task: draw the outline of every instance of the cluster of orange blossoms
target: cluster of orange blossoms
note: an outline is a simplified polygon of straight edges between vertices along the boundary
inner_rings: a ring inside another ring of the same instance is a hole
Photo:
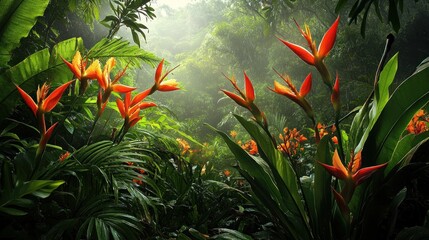
[[[66,152],[60,155],[58,160],[61,162],[62,162],[67,159],[69,158],[70,154],[70,152],[66,151]]]
[[[287,127],[283,129],[283,134],[279,134],[279,138],[282,142],[276,148],[288,156],[292,156],[296,155],[299,151],[303,151],[304,149],[305,148],[301,147],[301,143],[308,140],[304,135],[300,134],[300,133],[295,127],[291,130]]]
[[[75,76],[80,82],[79,95],[83,95],[88,87],[88,81],[93,80],[97,80],[100,88],[97,98],[97,105],[98,109],[97,118],[102,114],[112,92],[122,93],[125,94],[125,100],[117,99],[116,102],[121,115],[124,119],[124,133],[141,119],[139,115],[140,110],[157,105],[151,102],[142,102],[144,98],[156,91],[173,91],[179,89],[177,82],[174,80],[163,81],[166,77],[173,69],[162,74],[164,59],[160,62],[156,70],[155,77],[155,82],[152,87],[136,95],[131,100],[131,92],[137,88],[128,86],[117,83],[125,73],[126,68],[120,71],[111,80],[111,72],[117,61],[113,58],[109,58],[102,71],[99,60],[93,61],[91,65],[87,68],[88,61],[83,58],[78,50],[70,63],[63,58],[64,62]],[[57,123],[53,124],[50,128],[46,130],[44,114],[51,111],[58,103],[65,91],[73,81],[69,81],[56,89],[48,96],[49,86],[45,82],[37,91],[37,103],[23,90],[18,86],[16,86],[21,96],[37,118],[41,135],[41,139],[39,147],[43,150],[53,131]]]
[[[143,179],[143,175],[147,173],[146,172],[143,168],[140,168],[135,170],[140,174],[137,177],[132,180],[133,182],[139,185],[143,185],[144,183],[142,179]],[[127,162],[127,165],[132,166],[135,164],[132,162]]]
[[[256,142],[254,140],[250,140],[245,143],[241,145],[241,148],[248,152],[249,154],[253,155],[257,155],[258,153],[258,148]]]
[[[256,142],[253,140],[249,140],[243,144],[242,141],[237,141],[237,142],[241,147],[243,149],[249,153],[249,154],[253,155],[257,155],[258,153],[258,148]],[[238,135],[236,131],[235,132],[234,130],[230,132],[230,136],[235,139],[237,136]]]
[[[179,143],[179,147],[181,150],[181,155],[183,155],[187,153],[191,153],[192,151],[189,144],[186,140],[179,138],[178,138],[175,140]]]
[[[112,92],[125,94],[124,100],[116,99],[116,101],[120,114],[124,120],[123,128],[121,133],[123,137],[130,127],[134,126],[141,118],[139,114],[140,110],[157,105],[151,102],[143,102],[144,99],[156,91],[173,91],[179,89],[177,82],[174,80],[169,80],[163,81],[166,77],[174,68],[163,74],[163,66],[164,60],[161,61],[157,67],[153,86],[146,90],[131,97],[131,92],[137,88],[126,86],[118,83],[121,78],[125,73],[127,67],[117,73],[112,80],[111,76],[111,72],[117,61],[113,58],[109,58],[102,71],[99,60],[93,61],[91,65],[87,68],[88,61],[83,58],[78,50],[70,63],[63,58],[64,62],[74,75],[75,78],[80,81],[79,90],[79,95],[83,95],[89,85],[89,80],[96,80],[99,84],[99,89],[97,97],[97,106],[98,110],[94,124],[104,111]],[[47,129],[45,121],[45,113],[49,112],[55,108],[64,93],[67,89],[75,80],[72,80],[61,85],[49,94],[49,85],[45,83],[37,89],[36,101],[27,93],[16,84],[16,87],[27,106],[31,109],[37,120],[41,136],[36,155],[36,159],[40,159],[52,134],[54,129],[59,122],[55,123]],[[138,179],[132,181],[142,186],[142,181],[144,170],[140,169]],[[59,161],[62,162],[69,157],[71,153],[67,152],[59,156]]]
[[[166,77],[173,69],[162,74],[164,59],[160,62],[156,70],[154,82],[152,87],[138,94],[131,98],[131,92],[137,88],[133,87],[127,86],[118,83],[120,79],[124,76],[127,67],[118,72],[111,80],[111,72],[116,64],[116,60],[113,58],[109,58],[102,71],[99,61],[95,60],[86,70],[87,61],[82,58],[80,52],[77,51],[71,63],[64,59],[63,60],[64,62],[74,74],[75,76],[80,82],[79,94],[82,95],[86,90],[88,80],[95,79],[98,81],[100,88],[99,93],[97,97],[98,117],[102,114],[112,92],[115,92],[125,94],[125,100],[117,99],[116,102],[121,115],[125,122],[124,123],[125,132],[131,127],[135,125],[141,118],[139,115],[140,110],[150,107],[156,106],[156,104],[151,102],[143,102],[144,99],[156,91],[173,91],[179,89],[177,82],[174,80],[163,81]]]
[[[429,124],[429,117],[423,109],[420,109],[413,117],[406,129],[409,133],[416,134],[418,134],[429,130],[428,126]]]
[[[231,171],[227,169],[226,168],[223,172],[223,175],[224,173],[225,177],[229,178],[227,177],[230,177],[231,173]]]
[[[336,129],[335,125],[332,125],[331,129],[330,127],[330,132],[326,130],[329,128],[327,126],[320,123],[317,124],[317,129],[319,133],[320,138],[322,138],[327,135],[334,135],[331,139],[334,143],[334,144],[338,144],[338,139],[334,134],[336,130]]]

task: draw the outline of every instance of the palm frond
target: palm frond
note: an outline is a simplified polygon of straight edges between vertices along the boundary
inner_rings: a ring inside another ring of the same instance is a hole
[[[123,66],[127,65],[128,63],[132,66],[140,66],[144,63],[149,64],[154,67],[160,60],[160,59],[152,53],[146,51],[142,49],[135,45],[131,45],[128,41],[120,38],[111,39],[104,38],[101,40],[89,50],[87,57],[90,58],[101,59],[106,58],[113,57],[119,60]]]

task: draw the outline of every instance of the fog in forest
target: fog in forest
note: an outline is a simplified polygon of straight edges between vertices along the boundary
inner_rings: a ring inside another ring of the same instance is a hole
[[[423,0],[147,0],[0,0],[0,213],[2,220],[0,239],[294,239],[298,240],[317,239],[429,239],[429,56],[429,1]]]
[[[324,33],[339,14],[340,22],[337,40],[328,60],[331,70],[338,73],[342,81],[342,94],[344,98],[343,112],[346,113],[362,103],[371,89],[378,64],[383,52],[387,34],[392,33],[397,36],[389,56],[399,51],[399,68],[395,82],[395,86],[413,72],[415,68],[429,53],[427,46],[429,39],[428,5],[424,3],[407,3],[401,15],[401,28],[396,34],[388,22],[380,21],[375,13],[369,14],[363,36],[361,32],[361,22],[347,24],[347,10],[335,14],[335,4],[330,4],[326,1],[299,1],[291,8],[279,10],[276,16],[269,20],[258,12],[260,6],[251,1],[224,1],[220,0],[202,1],[195,0],[183,5],[167,5],[162,1],[154,2],[157,18],[145,22],[148,28],[146,42],[142,43],[142,48],[153,53],[169,62],[169,67],[180,66],[172,72],[171,77],[177,80],[184,89],[165,96],[155,96],[173,111],[179,121],[185,122],[186,129],[204,139],[207,134],[212,134],[204,124],[208,124],[226,129],[233,127],[231,114],[246,111],[234,106],[232,99],[227,99],[220,89],[233,90],[226,77],[235,76],[239,86],[243,86],[243,72],[245,71],[254,84],[258,103],[267,111],[269,120],[281,129],[285,125],[301,128],[306,122],[300,108],[269,90],[274,80],[282,81],[274,70],[289,75],[297,87],[309,72],[316,73],[310,66],[304,64],[276,38],[281,38],[305,46],[305,40],[301,35],[294,21],[302,27],[308,25],[315,41],[318,45]],[[313,81],[314,86],[309,96],[310,102],[326,101],[323,96],[329,93],[317,77]],[[314,106],[321,113],[318,117],[323,121],[329,119],[333,113],[331,109],[324,109],[321,104]],[[146,81],[150,81],[152,71],[145,67],[146,71],[142,74],[146,80],[136,83],[144,85]],[[287,116],[280,119],[280,115]]]

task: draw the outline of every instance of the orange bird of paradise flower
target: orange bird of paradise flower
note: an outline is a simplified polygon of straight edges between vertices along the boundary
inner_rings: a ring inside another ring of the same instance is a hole
[[[104,90],[101,103],[106,103],[111,94],[111,92],[124,93],[126,93],[134,90],[137,88],[119,84],[118,82],[123,75],[125,74],[126,68],[126,67],[115,75],[115,76],[112,82],[112,79],[111,81],[110,74],[113,68],[116,64],[116,60],[113,58],[109,58],[106,63],[103,70],[102,75],[100,79],[97,79],[101,88]]]
[[[238,93],[239,95],[229,91],[222,89],[221,90],[223,93],[233,100],[239,105],[243,107],[248,109],[252,114],[257,122],[261,124],[266,127],[267,125],[267,120],[264,113],[260,111],[258,107],[254,103],[255,98],[255,94],[252,82],[250,80],[245,71],[244,74],[244,85],[245,93],[238,87],[236,79],[233,77],[231,78],[225,77],[230,81],[234,88]]]
[[[305,98],[311,89],[312,83],[312,76],[310,72],[307,76],[301,85],[299,92],[292,82],[289,76],[283,76],[276,71],[276,72],[284,81],[288,86],[285,86],[274,80],[274,89],[269,88],[274,92],[285,96],[296,103],[301,106],[308,116],[314,121],[314,114],[312,108]]]
[[[46,131],[46,126],[44,114],[51,111],[58,103],[62,96],[65,91],[68,87],[73,81],[69,81],[56,88],[52,93],[48,95],[49,89],[50,88],[48,84],[44,83],[41,87],[39,85],[36,96],[37,103],[33,100],[29,94],[28,94],[22,89],[17,85],[15,86],[26,104],[32,111],[38,121],[41,137],[38,150],[38,155],[42,153],[45,149],[46,145],[52,134],[54,129],[59,122],[55,123]]]
[[[175,79],[172,79],[164,81],[164,80],[168,75],[170,73],[175,69],[179,66],[177,66],[172,69],[167,71],[163,74],[162,74],[164,62],[163,58],[160,63],[158,65],[155,74],[154,81],[154,85],[150,88],[136,95],[133,100],[133,103],[142,101],[144,98],[152,94],[157,91],[161,91],[165,92],[170,91],[180,90],[180,89],[179,85]]]
[[[344,202],[347,203],[350,201],[353,194],[355,188],[365,180],[371,176],[374,172],[386,166],[387,163],[382,164],[365,168],[361,168],[361,151],[352,157],[347,167],[344,166],[340,158],[337,150],[335,150],[332,160],[333,164],[332,166],[319,162],[329,173],[337,178],[345,181],[345,185],[341,193],[341,198],[342,196]],[[336,199],[339,195],[336,191]]]
[[[63,61],[72,72],[77,79],[79,79],[80,83],[79,94],[82,95],[85,91],[88,85],[88,80],[93,79],[100,79],[102,74],[101,71],[100,62],[97,60],[93,61],[91,65],[87,68],[86,69],[87,61],[83,59],[79,51],[77,51],[74,56],[71,63],[66,60],[62,57],[61,57]]]
[[[338,16],[332,25],[327,31],[324,35],[317,49],[316,47],[316,43],[313,41],[309,27],[305,24],[305,31],[303,31],[297,23],[296,23],[302,35],[306,40],[311,51],[311,52],[303,47],[285,40],[278,38],[283,43],[305,62],[311,65],[316,65],[320,62],[328,55],[332,48],[335,42],[336,38],[339,21],[339,17]]]
[[[135,125],[141,118],[139,115],[140,110],[151,107],[156,106],[156,104],[152,102],[140,102],[133,104],[132,103],[131,96],[131,92],[127,92],[123,101],[118,98],[116,101],[119,111],[121,115],[125,120],[124,126],[127,129]]]

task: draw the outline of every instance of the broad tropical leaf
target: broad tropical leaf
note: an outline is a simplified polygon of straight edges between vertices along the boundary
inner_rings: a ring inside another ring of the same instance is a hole
[[[37,85],[46,80],[47,79],[51,79],[55,84],[59,85],[71,79],[72,75],[65,65],[61,62],[59,56],[69,59],[72,58],[76,50],[82,48],[83,44],[82,39],[78,38],[74,38],[72,39],[66,40],[55,45],[51,55],[48,49],[42,50],[31,55],[16,65],[10,68],[0,75],[0,85],[2,86],[2,90],[0,93],[0,104],[2,107],[0,110],[0,121],[7,117],[14,107],[19,97],[19,95],[14,84],[18,85],[25,90],[30,89],[37,89]]]
[[[367,103],[364,105],[355,117],[351,129],[351,134],[353,139],[356,143],[356,151],[362,149],[372,128],[380,115],[387,102],[389,98],[389,88],[394,79],[397,69],[398,63],[397,54],[395,54],[388,62],[384,67],[380,75],[379,81],[375,87],[374,92],[374,99],[370,106],[366,105]]]
[[[421,145],[423,143],[429,140],[429,132],[423,132],[423,133],[416,135],[413,134],[409,134],[405,136],[401,139],[400,140],[396,146],[391,158],[384,172],[385,172],[385,176],[389,174],[392,169],[398,164],[408,164],[408,162],[406,158],[406,156],[411,155],[412,152],[417,150]]]
[[[239,164],[239,171],[251,185],[256,199],[253,201],[262,209],[266,209],[277,219],[272,219],[275,221],[281,226],[288,236],[294,239],[308,239],[308,234],[310,234],[307,228],[307,224],[303,218],[300,206],[301,202],[297,203],[291,195],[292,194],[277,172],[273,173],[268,163],[262,159],[258,157],[251,156],[224,133],[216,130],[221,136],[227,144],[231,151],[234,155]]]
[[[415,73],[403,82],[394,92],[381,113],[368,136],[362,152],[362,156],[365,161],[363,164],[366,166],[384,163],[389,161],[398,142],[402,133],[413,116],[419,109],[426,105],[429,100],[429,68],[427,67]]]
[[[314,208],[315,217],[313,217],[314,222],[313,227],[316,228],[317,234],[319,236],[323,239],[332,239],[331,217],[333,204],[331,185],[331,175],[319,164],[315,163],[314,168],[314,198],[312,207]],[[329,147],[329,143],[330,141],[329,137],[323,137],[319,143],[317,150],[316,156],[316,160],[322,163],[331,164],[332,159]]]
[[[38,17],[43,16],[45,10],[50,0],[40,0],[36,1],[30,0],[1,0],[0,5],[0,67],[7,67],[13,51],[19,45],[21,38],[26,37],[36,22]]]
[[[27,195],[32,195],[36,196],[40,198],[46,198],[57,188],[65,182],[61,180],[33,180],[21,184],[15,187],[9,192],[3,192],[0,198],[0,212],[12,215],[24,215],[28,213],[20,209],[14,208],[17,206],[23,207],[31,205],[31,200],[24,198]]]

